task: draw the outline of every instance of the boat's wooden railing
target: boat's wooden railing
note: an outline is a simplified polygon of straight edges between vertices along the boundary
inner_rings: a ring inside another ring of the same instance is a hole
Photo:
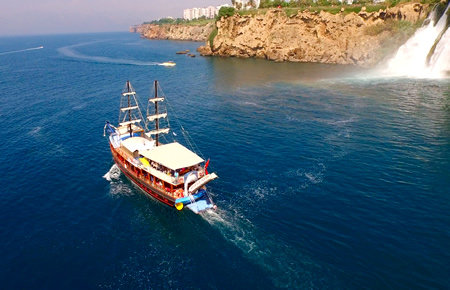
[[[140,181],[145,183],[150,186],[157,188],[165,194],[174,198],[178,197],[173,188],[164,187],[162,182],[157,182],[156,179],[158,179],[167,183],[171,183],[175,186],[183,182],[183,179],[173,177],[167,174],[157,170],[151,167],[145,166],[141,163],[136,161],[130,154],[124,150],[120,148],[115,148],[117,154],[121,156],[125,161],[138,170],[135,171],[130,168],[126,168],[131,170],[137,177]],[[146,174],[146,176],[143,175]]]
[[[151,186],[158,188],[166,194],[170,196],[175,198],[179,197],[179,193],[180,192],[176,193],[177,190],[173,189],[173,186],[177,186],[184,183],[184,179],[182,175],[177,177],[168,174],[159,170],[158,170],[151,166],[144,166],[142,163],[135,160],[134,157],[124,150],[119,147],[115,149],[118,155],[121,155],[123,159],[139,170],[138,172],[134,172],[140,180]],[[169,184],[174,185],[170,188],[164,187],[162,183],[156,182],[156,178]],[[198,176],[200,178],[204,176],[205,172],[203,168],[197,168]],[[147,177],[143,176],[144,171],[147,175]],[[153,175],[153,181],[149,178]]]

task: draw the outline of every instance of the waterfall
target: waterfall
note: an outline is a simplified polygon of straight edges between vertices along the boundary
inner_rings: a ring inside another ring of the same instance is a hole
[[[447,29],[447,13],[450,6],[448,4],[444,13],[438,20],[436,16],[436,10],[434,10],[426,20],[424,25],[416,31],[414,35],[404,44],[398,50],[395,56],[388,61],[387,68],[384,74],[391,76],[401,76],[423,78],[442,78],[450,76],[450,29]]]

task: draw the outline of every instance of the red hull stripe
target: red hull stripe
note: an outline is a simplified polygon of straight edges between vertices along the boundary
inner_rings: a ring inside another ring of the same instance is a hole
[[[143,191],[148,195],[163,203],[172,207],[174,207],[175,203],[174,201],[169,199],[165,197],[155,189],[152,188],[140,181],[140,179],[134,174],[126,169],[123,164],[117,157],[118,154],[110,144],[111,151],[115,162],[118,166],[121,171],[136,185]]]

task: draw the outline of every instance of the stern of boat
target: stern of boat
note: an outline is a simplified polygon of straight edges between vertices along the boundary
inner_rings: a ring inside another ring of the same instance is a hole
[[[200,189],[197,193],[190,195],[186,197],[182,197],[175,200],[175,206],[177,210],[181,210],[186,207],[192,211],[197,214],[206,211],[210,209],[216,209],[217,207],[209,196],[205,189]]]

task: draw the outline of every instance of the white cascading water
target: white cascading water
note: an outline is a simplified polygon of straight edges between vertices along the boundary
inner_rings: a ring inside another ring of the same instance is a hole
[[[427,57],[435,42],[442,32],[446,29],[447,13],[450,6],[447,6],[445,11],[438,21],[434,20],[435,11],[428,17],[429,23],[418,29],[412,37],[403,45],[399,48],[395,56],[388,61],[388,66],[385,75],[396,76],[401,76],[421,78],[441,78],[448,77],[450,73],[450,29],[447,29],[436,46],[433,54],[427,64]]]

